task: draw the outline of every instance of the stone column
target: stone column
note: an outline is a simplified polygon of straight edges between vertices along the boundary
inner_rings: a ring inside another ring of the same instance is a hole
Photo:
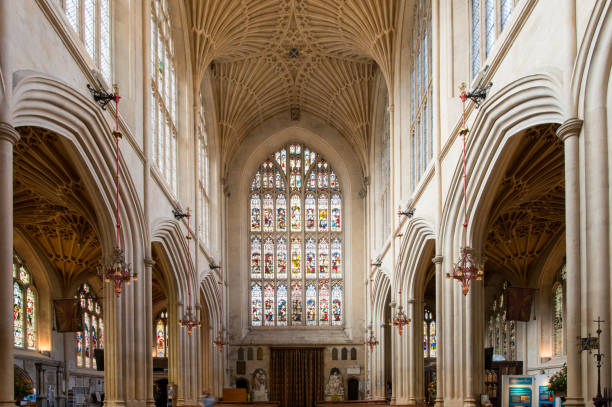
[[[581,355],[577,352],[578,346],[578,339],[581,335],[581,292],[580,269],[580,194],[579,171],[579,136],[582,126],[582,120],[573,118],[566,121],[557,131],[557,136],[564,142],[565,178],[565,206],[566,238],[566,319],[567,323],[566,332],[567,365],[568,369],[566,406],[584,406],[584,401],[582,389],[582,376]]]
[[[0,359],[0,370],[3,374],[0,380],[0,407],[14,406],[14,396],[13,365],[14,361],[13,350],[13,279],[12,275],[13,251],[13,147],[18,141],[20,137],[17,131],[9,124],[0,121],[0,271],[0,275],[4,272],[4,283],[0,283],[0,315],[4,315],[4,319],[0,317],[0,351],[3,355]]]
[[[442,348],[440,345],[440,340],[442,336],[442,323],[443,303],[442,305],[443,297],[442,292],[443,288],[442,284],[444,280],[442,268],[442,262],[443,258],[440,254],[431,259],[435,266],[436,290],[435,319],[436,319],[436,344],[437,348],[436,357],[436,390],[435,407],[442,407],[444,403],[443,382],[443,377],[442,373],[443,369],[443,355]]]

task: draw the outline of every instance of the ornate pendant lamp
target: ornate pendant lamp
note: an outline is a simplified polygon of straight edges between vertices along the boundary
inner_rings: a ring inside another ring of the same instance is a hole
[[[183,318],[179,320],[179,324],[187,329],[187,334],[191,337],[194,327],[199,327],[200,323],[193,308],[191,304],[191,277],[196,274],[193,272],[190,253],[190,247],[191,233],[190,222],[191,214],[189,208],[187,208],[187,213],[181,217],[186,217],[188,221],[187,230],[188,228],[188,234],[185,236],[188,241],[188,254],[190,269],[191,272],[188,278],[188,304],[183,314]],[[175,218],[177,215],[175,212]]]
[[[224,340],[223,331],[223,327],[222,323],[223,319],[223,280],[220,278],[218,282],[219,287],[220,309],[219,327],[218,332],[216,337],[213,341],[213,345],[217,348],[219,352],[223,352],[223,347],[228,343]],[[221,268],[219,265],[214,268]]]
[[[373,296],[372,291],[373,287],[373,277],[374,271],[373,264],[371,264],[371,270],[369,280],[370,302],[370,317],[369,336],[365,344],[370,347],[370,352],[373,352],[374,346],[380,345],[376,337],[373,330],[373,312],[374,314],[373,305]]]
[[[119,140],[122,136],[119,130],[119,114],[118,105],[120,98],[117,85],[114,85],[115,94],[106,94],[106,98],[115,102],[115,115],[116,127],[113,136],[115,137],[116,155],[116,244],[110,259],[105,263],[101,261],[97,268],[98,274],[108,283],[112,281],[115,286],[115,291],[117,298],[121,293],[123,283],[129,284],[131,280],[137,280],[137,274],[131,272],[131,267],[125,260],[125,254],[123,249],[120,244],[119,235],[119,231],[121,227],[119,211]]]
[[[463,245],[461,249],[461,253],[458,260],[454,265],[452,275],[447,273],[447,278],[453,278],[457,280],[461,283],[464,296],[468,295],[469,289],[469,284],[471,280],[482,280],[484,273],[483,268],[478,262],[472,249],[467,246],[467,230],[468,226],[467,219],[467,187],[466,164],[466,136],[469,131],[466,125],[466,120],[465,105],[467,98],[471,96],[465,91],[466,87],[463,82],[460,87],[460,97],[462,101],[462,129],[460,130],[463,140],[463,182],[464,202]]]

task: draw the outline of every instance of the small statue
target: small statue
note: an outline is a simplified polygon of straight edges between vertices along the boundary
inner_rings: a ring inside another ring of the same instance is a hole
[[[266,379],[267,375],[264,369],[258,367],[253,373],[253,377],[252,394],[251,401],[268,401],[268,393]]]
[[[344,400],[344,385],[342,376],[339,369],[334,367],[330,370],[330,374],[325,389],[325,401],[340,401]]]

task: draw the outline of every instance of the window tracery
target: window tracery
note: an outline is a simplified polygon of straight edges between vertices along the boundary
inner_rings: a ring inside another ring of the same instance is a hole
[[[151,72],[152,76],[151,111],[151,130],[153,134],[153,158],[162,175],[172,191],[176,193],[177,184],[176,179],[177,173],[177,131],[176,120],[177,86],[174,58],[174,50],[171,32],[172,32],[168,4],[168,0],[153,0],[151,11]]]
[[[428,307],[425,307],[424,314],[423,324],[424,346],[424,358],[436,358],[437,348],[436,323],[433,314]]]
[[[563,322],[564,318],[564,311],[563,307],[564,301],[564,292],[565,272],[566,266],[564,263],[557,276],[557,281],[553,284],[552,293],[552,349],[555,356],[563,355],[564,351],[564,342],[563,338],[564,324]]]
[[[104,349],[104,326],[102,314],[102,308],[93,293],[91,286],[85,282],[80,288],[78,292],[79,305],[83,312],[83,330],[76,333],[76,355],[77,367],[92,368],[96,369],[96,361],[94,355],[94,349]]]
[[[210,209],[209,186],[209,159],[208,138],[205,126],[204,110],[200,103],[199,111],[197,117],[197,128],[198,174],[199,206],[199,237],[206,245],[210,240]],[[200,101],[202,99],[200,94]]]
[[[153,352],[153,357],[158,357],[160,358],[168,356],[168,315],[166,310],[162,310],[164,311],[160,312],[154,322],[154,330],[155,334]]]
[[[37,293],[30,273],[24,263],[18,255],[14,252],[13,257],[13,307],[14,329],[14,347],[36,350],[38,346],[38,327],[37,323],[38,305]]]
[[[489,55],[497,38],[505,28],[512,13],[514,7],[518,0],[472,0],[470,9],[471,19],[471,55],[472,77],[476,76],[480,70],[482,65]]]
[[[433,138],[432,129],[433,125],[432,100],[432,34],[431,5],[429,0],[420,0],[415,5],[415,11],[413,19],[411,72],[411,123],[410,127],[411,141],[411,181],[412,189],[415,189],[431,160],[433,152]]]
[[[283,147],[273,154],[260,165],[251,182],[249,201],[250,246],[249,250],[250,278],[250,325],[257,327],[290,326],[342,326],[344,317],[343,273],[342,196],[339,180],[331,167],[319,154],[300,144],[292,144]]]
[[[69,24],[83,44],[86,51],[91,60],[98,69],[106,82],[110,85],[111,81],[111,0],[60,0],[60,3],[68,20]]]
[[[487,337],[489,340],[489,346],[494,348],[494,354],[501,355],[507,360],[516,360],[516,321],[507,320],[506,311],[506,290],[509,285],[507,281],[503,283],[502,288],[495,298],[492,304],[489,317],[488,332]]]

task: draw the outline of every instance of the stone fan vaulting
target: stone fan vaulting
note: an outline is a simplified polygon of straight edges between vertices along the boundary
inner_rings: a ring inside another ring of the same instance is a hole
[[[307,112],[332,125],[351,143],[364,164],[368,151],[374,76],[378,66],[389,85],[393,77],[393,54],[399,2],[392,0],[185,0],[190,27],[194,83],[196,96],[206,69],[211,68],[216,101],[222,161],[229,162],[237,147],[251,130],[276,114],[283,112]]]

